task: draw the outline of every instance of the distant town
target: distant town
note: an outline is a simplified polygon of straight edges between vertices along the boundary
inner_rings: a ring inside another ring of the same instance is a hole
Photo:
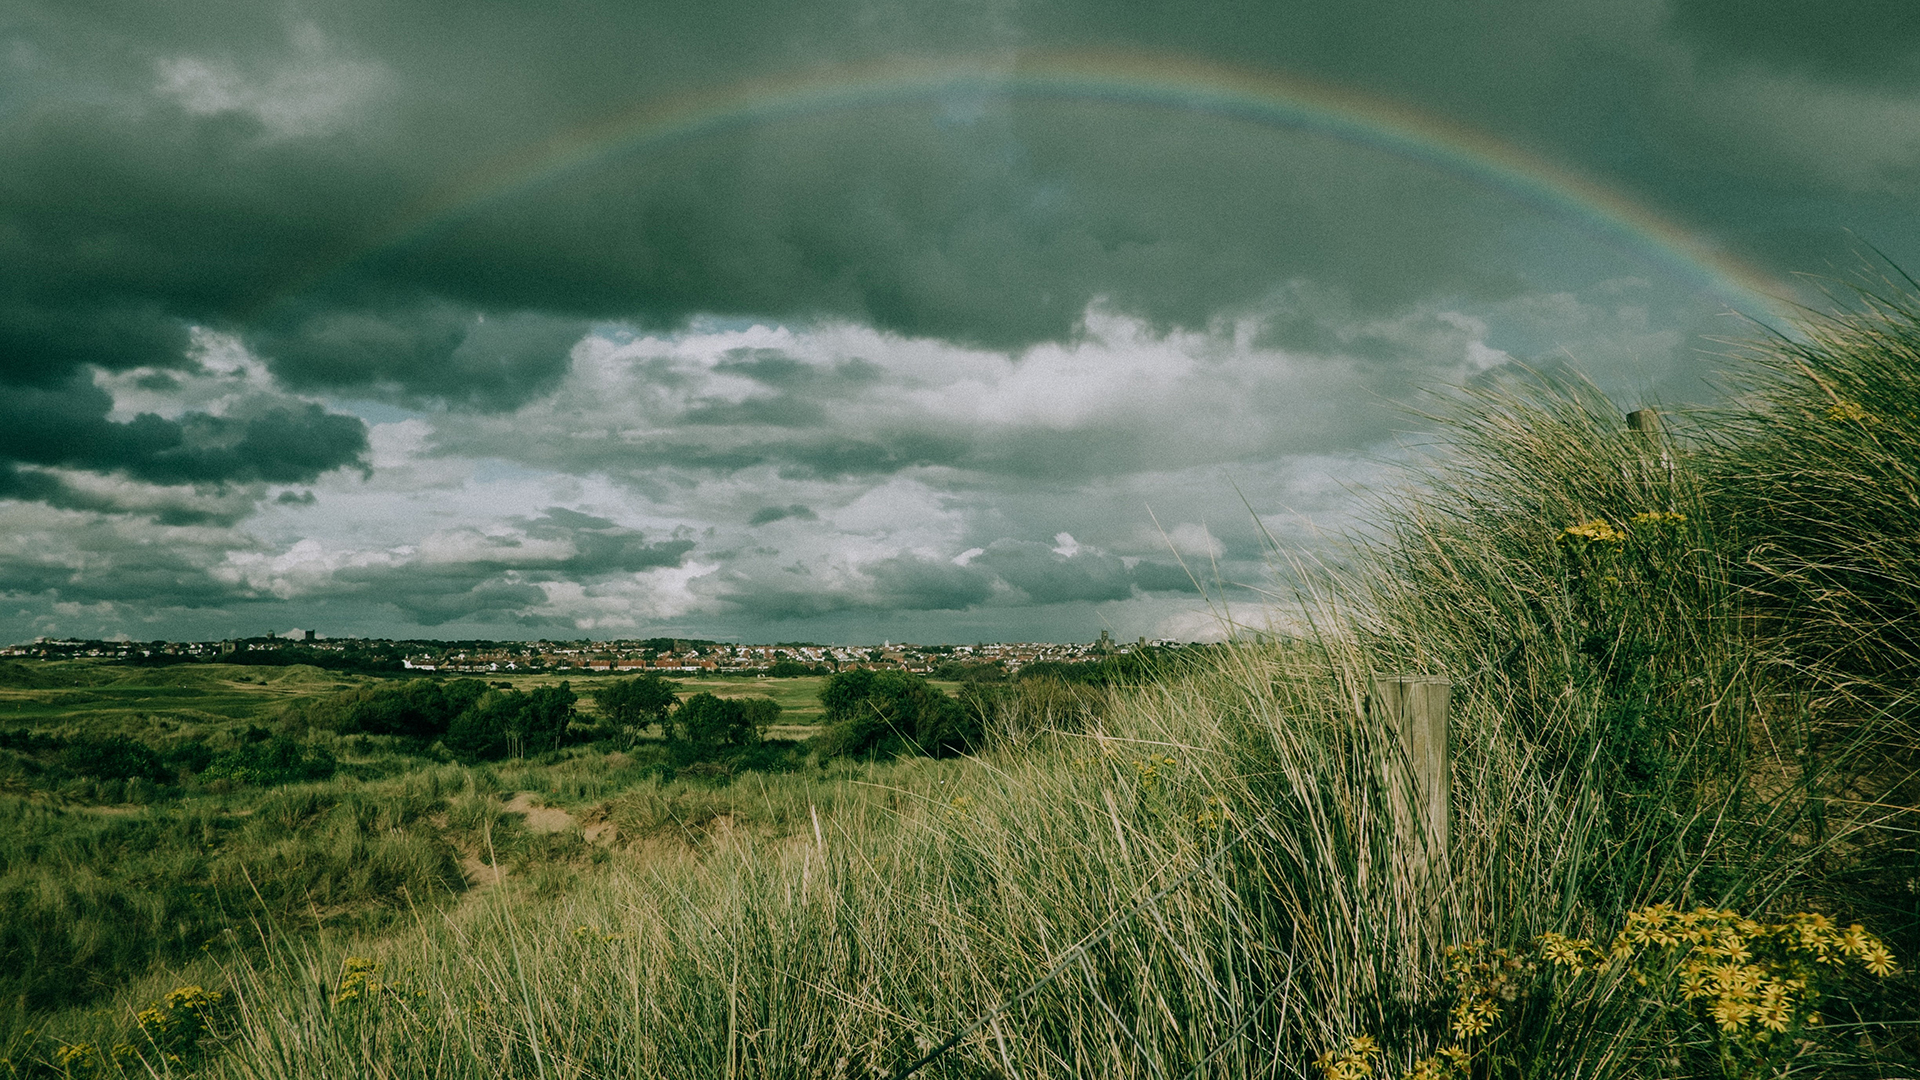
[[[972,645],[921,645],[887,641],[867,646],[823,645],[811,643],[744,644],[676,638],[510,641],[474,640],[446,641],[322,637],[312,630],[212,641],[128,641],[45,638],[0,648],[0,658],[55,660],[93,659],[152,665],[205,662],[263,665],[306,663],[329,669],[376,672],[545,673],[640,673],[778,675],[824,674],[854,668],[895,669],[924,674],[988,664],[1011,674],[1034,663],[1089,663],[1142,650],[1186,647],[1186,643],[1162,639],[1119,642],[1103,631],[1090,643],[980,643]]]

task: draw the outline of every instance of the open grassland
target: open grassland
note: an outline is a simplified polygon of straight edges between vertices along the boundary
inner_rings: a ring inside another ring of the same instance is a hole
[[[1910,635],[1920,577],[1920,320],[1869,296],[1862,311],[1745,357],[1743,395],[1652,436],[1627,430],[1619,407],[1586,385],[1535,378],[1478,387],[1439,402],[1437,456],[1340,562],[1297,570],[1291,604],[1312,632],[1227,650],[1140,687],[1060,700],[1036,692],[1000,700],[986,751],[949,761],[789,758],[786,770],[672,774],[644,742],[580,746],[486,766],[437,761],[381,737],[296,733],[335,749],[338,773],[327,781],[219,791],[179,784],[135,814],[109,815],[24,780],[6,874],[42,867],[9,910],[55,911],[40,937],[77,948],[132,912],[76,922],[36,899],[113,863],[89,831],[132,819],[151,829],[117,849],[192,852],[207,862],[144,872],[207,886],[228,944],[131,960],[98,979],[87,1008],[27,1007],[9,1021],[1,1053],[21,1075],[905,1077],[1894,1077],[1920,1074],[1920,982],[1920,757]],[[1452,680],[1452,829],[1446,848],[1402,822],[1397,740],[1366,707],[1373,671],[1437,674]]]
[[[0,722],[10,727],[60,725],[103,732],[123,732],[149,722],[207,723],[225,720],[260,720],[272,716],[289,701],[359,685],[369,680],[305,667],[263,668],[208,664],[145,668],[81,661],[51,663],[0,661]]]

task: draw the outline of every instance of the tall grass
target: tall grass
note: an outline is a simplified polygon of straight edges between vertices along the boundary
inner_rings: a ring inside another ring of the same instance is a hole
[[[1669,435],[1628,432],[1620,407],[1586,383],[1529,376],[1463,390],[1433,411],[1443,439],[1345,561],[1297,577],[1306,633],[1222,650],[1214,663],[1092,701],[1056,696],[1027,703],[1047,718],[1000,716],[1001,743],[977,758],[747,779],[703,788],[635,776],[621,793],[581,775],[553,782],[601,798],[621,831],[656,841],[564,883],[529,875],[443,908],[417,907],[407,931],[374,939],[288,938],[226,972],[233,1003],[217,1053],[194,1067],[216,1076],[1290,1077],[1312,1075],[1314,1057],[1361,1034],[1380,1040],[1379,1069],[1396,1076],[1459,1035],[1448,1023],[1444,946],[1474,940],[1521,949],[1550,932],[1601,940],[1652,902],[1774,912],[1820,902],[1898,939],[1914,922],[1911,901],[1891,891],[1904,851],[1890,826],[1905,705],[1907,583],[1919,456],[1920,390],[1897,371],[1920,336],[1910,315],[1879,308],[1765,353],[1742,398],[1719,411],[1674,418]],[[1713,1029],[1615,968],[1575,1000],[1540,982],[1515,995],[1499,1046],[1476,1058],[1475,1076],[1614,1077],[1724,1075]],[[1396,739],[1364,705],[1370,676],[1381,671],[1445,675],[1454,685],[1451,849],[1396,828]],[[1914,1060],[1898,1004],[1912,977],[1890,990],[1844,984],[1823,1007],[1829,1023],[1776,1048],[1790,1073],[1899,1076]],[[1880,486],[1858,520],[1822,486],[1847,478]],[[455,807],[482,834],[499,816],[478,792]],[[1878,814],[1836,811],[1843,798],[1884,806]]]

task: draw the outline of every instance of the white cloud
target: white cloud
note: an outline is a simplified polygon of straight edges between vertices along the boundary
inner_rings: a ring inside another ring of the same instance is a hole
[[[234,112],[253,116],[275,137],[292,138],[330,134],[350,124],[365,106],[385,91],[392,77],[383,65],[345,56],[317,27],[307,24],[295,27],[291,35],[293,55],[269,71],[245,71],[229,60],[187,56],[157,60],[155,91],[191,114],[208,116]]]
[[[279,398],[293,397],[279,386],[267,367],[234,336],[194,326],[189,331],[189,345],[185,358],[195,365],[192,369],[144,367],[115,371],[94,367],[91,381],[112,396],[113,406],[109,419],[124,424],[143,412],[174,420],[190,411],[224,417],[246,402],[268,397]]]
[[[1225,640],[1232,635],[1232,628],[1219,613],[1201,610],[1184,610],[1163,618],[1156,626],[1152,636],[1156,638],[1184,642],[1216,642]]]
[[[1225,554],[1225,547],[1212,533],[1206,525],[1183,521],[1167,531],[1165,542],[1181,555],[1211,559],[1217,559]]]

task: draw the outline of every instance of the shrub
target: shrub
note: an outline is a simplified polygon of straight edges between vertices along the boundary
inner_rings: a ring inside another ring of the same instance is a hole
[[[489,690],[450,724],[445,743],[456,755],[468,761],[491,760],[543,752],[563,746],[577,697],[565,680],[557,685],[540,687],[527,694],[516,690]]]
[[[110,735],[102,737],[85,737],[68,740],[59,757],[59,764],[74,774],[96,778],[123,780],[137,778],[158,782],[170,781],[172,777],[160,755],[145,744],[120,735]]]
[[[454,719],[470,709],[488,690],[486,683],[473,679],[461,679],[445,683],[424,679],[413,679],[350,693],[339,727],[343,731],[377,735],[393,735],[429,742],[447,733]]]
[[[770,698],[725,699],[703,692],[689,698],[674,712],[667,730],[674,757],[682,763],[711,760],[725,751],[753,746],[759,742],[766,727],[778,717],[780,706]]]
[[[611,722],[634,732],[654,724],[665,725],[669,714],[678,700],[677,685],[653,673],[633,678],[613,681],[592,692],[600,712]]]
[[[827,757],[889,757],[914,751],[936,757],[968,752],[981,746],[983,731],[981,717],[914,674],[892,670],[876,671],[860,669],[835,674],[827,680],[819,694],[828,727],[818,738],[817,748]]]
[[[303,744],[281,736],[273,736],[263,740],[245,743],[214,757],[200,775],[203,781],[223,780],[236,784],[267,786],[289,783],[319,781],[331,778],[337,770],[337,760],[330,750],[323,746]]]

